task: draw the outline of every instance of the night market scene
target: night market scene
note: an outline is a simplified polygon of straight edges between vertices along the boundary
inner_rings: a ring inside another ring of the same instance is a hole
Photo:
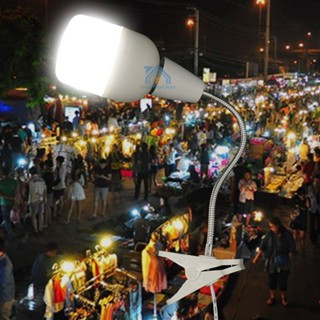
[[[319,4],[312,0],[222,0],[218,2],[201,0],[90,0],[0,0],[0,320],[313,320],[320,319],[320,65]]]

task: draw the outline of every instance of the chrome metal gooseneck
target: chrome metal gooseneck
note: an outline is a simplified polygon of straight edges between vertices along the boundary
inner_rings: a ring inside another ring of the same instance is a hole
[[[202,95],[217,102],[221,104],[225,107],[234,115],[237,120],[239,126],[240,136],[240,145],[235,156],[234,157],[223,171],[223,172],[219,177],[213,188],[211,195],[209,204],[208,221],[208,229],[206,246],[205,251],[205,256],[212,256],[212,251],[214,236],[216,205],[217,197],[220,189],[223,183],[235,165],[238,161],[242,154],[245,149],[246,143],[246,129],[245,124],[241,116],[233,106],[228,102],[214,95],[204,92]]]

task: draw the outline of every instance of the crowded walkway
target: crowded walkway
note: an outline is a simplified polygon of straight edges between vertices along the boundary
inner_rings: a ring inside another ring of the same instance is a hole
[[[89,107],[81,102],[66,116],[60,112],[68,102],[62,98],[49,103],[42,117],[32,126],[24,124],[12,123],[1,128],[1,178],[0,182],[1,210],[1,233],[6,240],[7,252],[13,263],[18,295],[24,295],[28,281],[31,265],[46,243],[52,241],[57,242],[62,254],[74,256],[79,255],[104,232],[110,232],[111,221],[136,208],[148,204],[166,211],[172,216],[185,212],[191,205],[188,195],[203,188],[210,190],[220,173],[230,161],[239,143],[238,128],[232,116],[215,105],[195,105],[169,101],[161,101],[151,97],[152,104],[142,111],[140,104],[125,105],[109,101],[107,106]],[[288,286],[288,307],[280,309],[280,305],[265,305],[268,295],[267,282],[262,263],[251,265],[251,257],[247,257],[246,269],[236,277],[236,286],[224,308],[226,319],[284,319],[292,319],[301,312],[305,319],[316,319],[319,298],[317,265],[319,261],[319,158],[319,85],[308,83],[303,79],[280,80],[271,86],[236,87],[226,97],[239,111],[247,123],[248,141],[246,151],[221,190],[224,198],[223,216],[235,220],[249,228],[256,210],[262,210],[264,217],[259,230],[264,234],[268,231],[268,219],[277,215],[293,235],[297,252],[293,257]],[[206,221],[208,198],[203,198],[194,204],[194,218],[191,233]]]

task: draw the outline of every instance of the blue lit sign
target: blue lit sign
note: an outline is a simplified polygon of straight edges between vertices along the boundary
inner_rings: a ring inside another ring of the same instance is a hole
[[[13,108],[12,106],[4,104],[4,102],[2,101],[0,101],[0,113],[7,113],[12,112]]]

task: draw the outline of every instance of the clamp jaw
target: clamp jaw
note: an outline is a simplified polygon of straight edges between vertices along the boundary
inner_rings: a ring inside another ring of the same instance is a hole
[[[176,294],[171,299],[167,300],[167,304],[173,303],[196,291],[205,286],[211,285],[222,277],[229,274],[239,271],[244,269],[243,260],[241,259],[217,259],[213,257],[205,256],[194,256],[163,251],[159,251],[159,256],[170,259],[171,260],[184,268],[187,279]],[[226,268],[217,270],[210,270],[222,266],[230,266]]]

